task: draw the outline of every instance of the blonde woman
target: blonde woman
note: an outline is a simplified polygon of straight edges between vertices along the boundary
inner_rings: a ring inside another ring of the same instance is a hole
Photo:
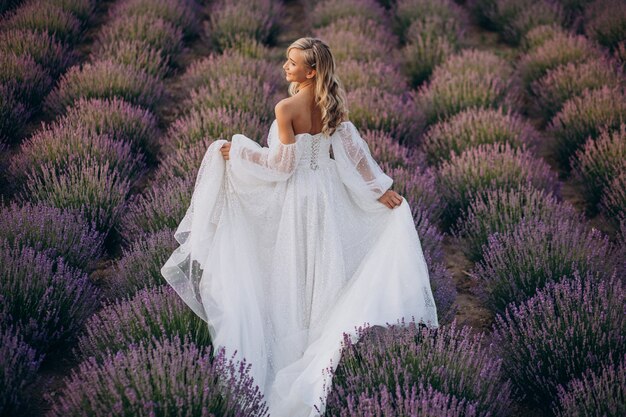
[[[329,373],[339,362],[344,332],[355,341],[357,327],[415,320],[431,327],[439,327],[424,256],[407,201],[391,189],[393,180],[380,169],[354,124],[349,121],[345,94],[335,71],[335,63],[329,46],[318,38],[300,38],[288,47],[283,67],[291,96],[275,105],[276,118],[269,129],[266,148],[242,134],[233,135],[231,143],[221,138],[209,146],[198,175],[190,207],[174,235],[180,245],[162,268],[162,274],[184,300],[209,325],[214,347],[222,347],[251,364],[251,373],[264,394],[272,417],[311,417],[323,414],[326,396],[333,385]]]

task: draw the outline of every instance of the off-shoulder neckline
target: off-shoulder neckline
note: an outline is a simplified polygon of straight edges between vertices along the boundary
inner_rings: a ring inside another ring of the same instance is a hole
[[[311,134],[307,132],[303,132],[305,133],[294,134],[295,139],[296,138],[300,136],[305,136],[307,135],[312,137],[316,137],[325,134],[322,132],[320,132],[316,134]],[[340,125],[341,125],[345,123],[349,123],[349,121],[344,121],[339,124]],[[275,118],[272,124],[274,124],[278,121]]]

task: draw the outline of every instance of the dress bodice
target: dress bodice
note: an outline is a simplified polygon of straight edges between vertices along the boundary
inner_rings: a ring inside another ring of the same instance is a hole
[[[321,166],[329,163],[333,160],[330,157],[331,137],[321,132],[316,134],[302,133],[295,135],[298,157],[298,162],[296,167],[299,169],[309,169],[316,170]],[[275,118],[269,130],[268,141],[268,146],[271,147],[274,141],[279,141],[278,136],[277,120]]]
[[[307,133],[303,133],[295,135],[297,144],[301,155],[298,162],[297,168],[308,168],[314,170],[318,169],[321,165],[329,163],[331,160],[330,155],[331,139],[326,135],[322,133],[314,135]]]

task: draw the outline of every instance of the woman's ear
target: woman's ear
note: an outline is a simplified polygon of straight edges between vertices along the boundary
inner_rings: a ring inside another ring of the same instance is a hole
[[[317,70],[314,69],[310,70],[308,74],[305,76],[310,79],[314,77],[316,75],[316,71]]]

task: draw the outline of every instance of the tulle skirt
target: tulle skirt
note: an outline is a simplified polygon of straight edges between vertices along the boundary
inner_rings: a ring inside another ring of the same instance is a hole
[[[431,291],[427,267],[408,202],[404,199],[398,207],[390,209],[378,201],[365,203],[340,180],[338,168],[333,159],[324,160],[315,171],[302,163],[286,181],[265,181],[238,167],[236,161],[225,162],[219,152],[223,139],[210,145],[203,161],[190,208],[175,234],[180,246],[162,268],[162,274],[194,311],[208,323],[214,345],[223,347],[250,363],[253,377],[265,395],[272,417],[307,417],[319,415],[314,406],[323,412],[327,393],[332,386],[328,370],[334,370],[339,362],[344,332],[354,340],[359,326],[395,324],[401,319],[421,321],[432,327],[438,327],[437,314]],[[252,140],[239,136],[240,146],[257,146]]]

